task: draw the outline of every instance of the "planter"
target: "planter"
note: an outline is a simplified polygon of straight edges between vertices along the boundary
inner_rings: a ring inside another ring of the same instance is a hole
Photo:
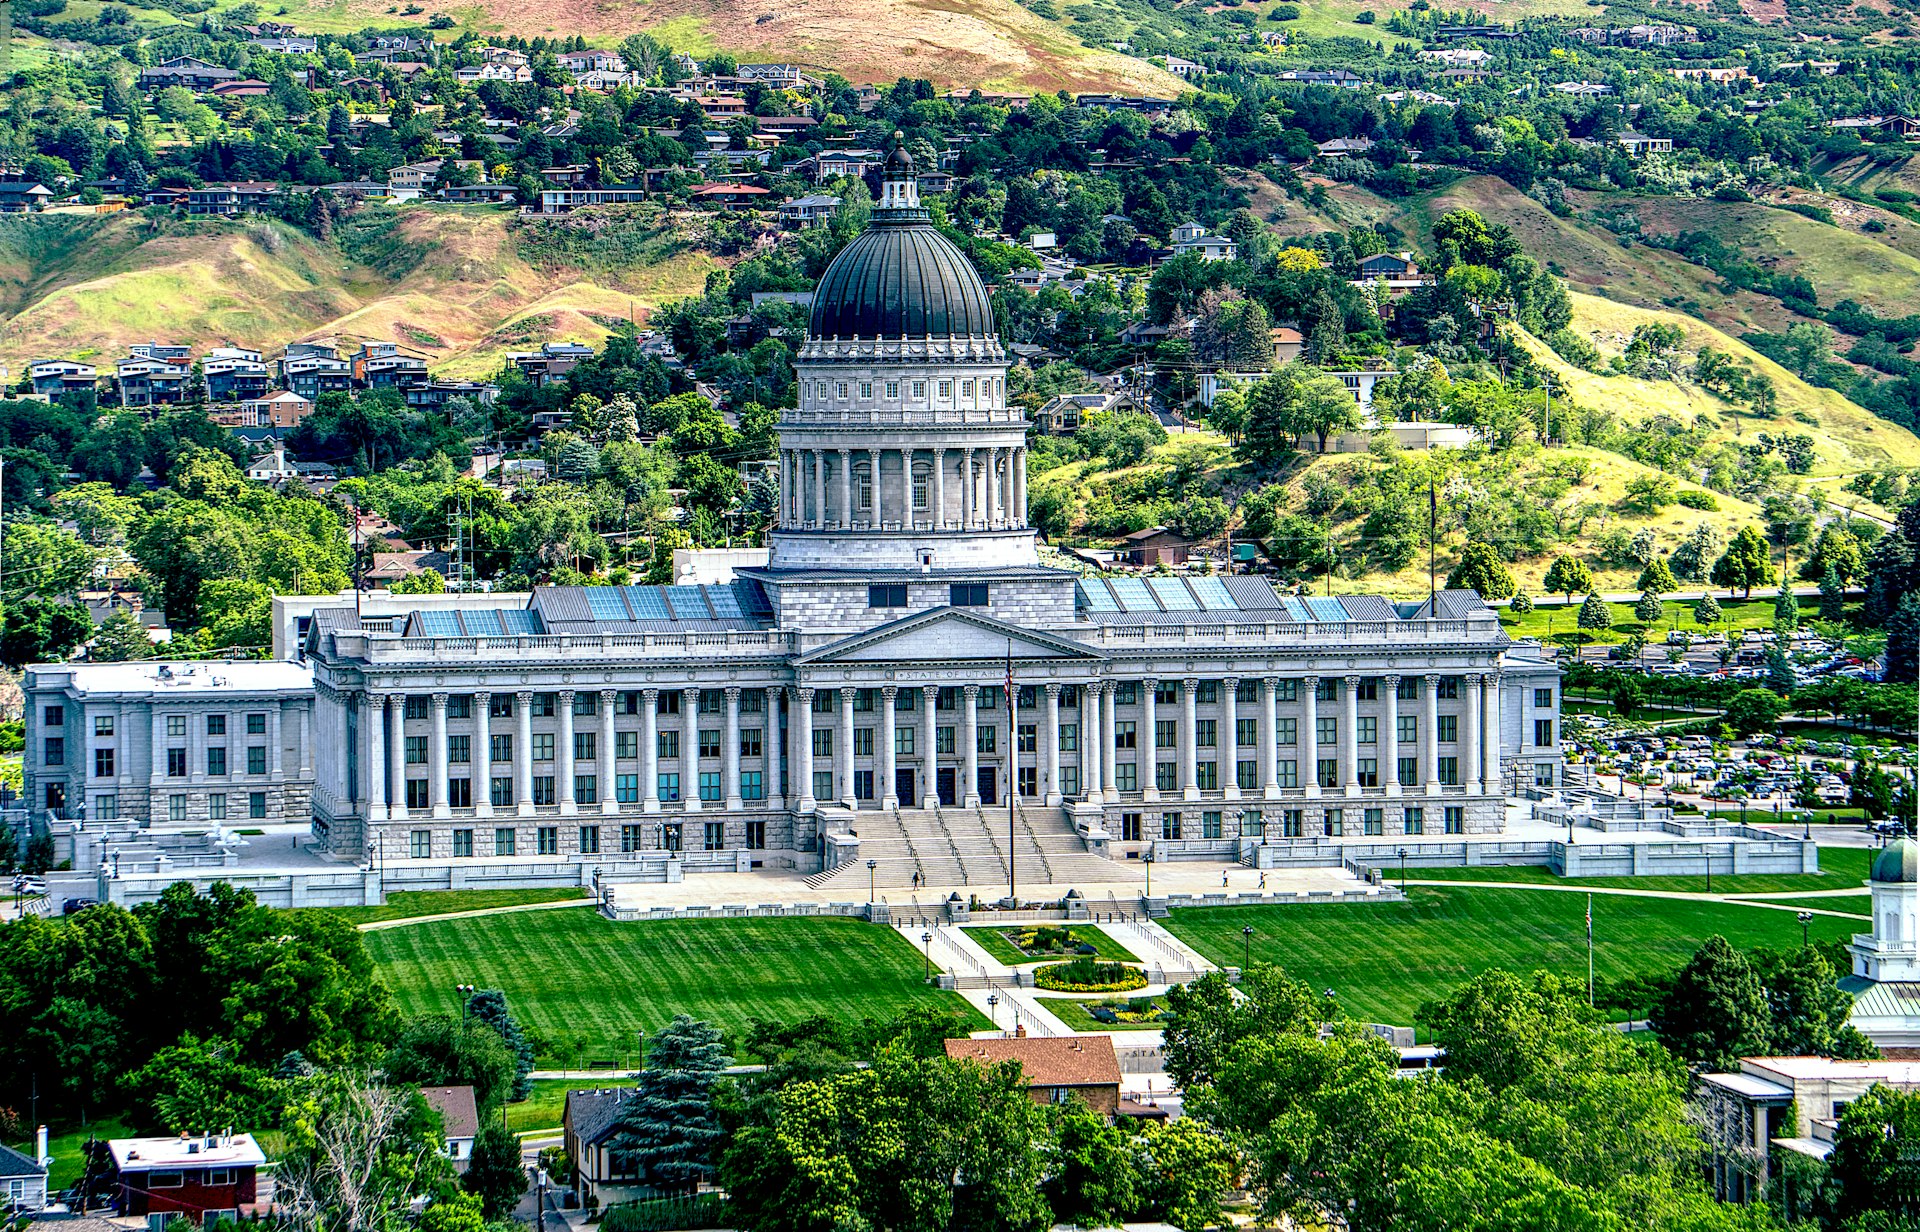
[[[1098,962],[1083,958],[1071,962],[1044,965],[1032,972],[1035,986],[1044,990],[1062,992],[1110,992],[1127,991],[1145,987],[1149,981],[1137,968],[1114,962]]]

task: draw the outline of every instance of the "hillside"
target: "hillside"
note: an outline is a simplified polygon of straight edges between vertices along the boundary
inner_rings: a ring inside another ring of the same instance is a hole
[[[196,221],[164,224],[158,231],[136,216],[10,218],[0,224],[0,361],[15,371],[30,360],[52,356],[113,360],[130,342],[161,339],[203,347],[232,342],[273,350],[286,341],[321,336],[392,339],[427,354],[438,373],[471,377],[496,370],[505,351],[556,339],[599,340],[613,318],[640,317],[664,301],[699,292],[714,261],[702,253],[683,253],[666,233],[639,248],[637,260],[583,271],[579,264],[545,258],[509,215],[491,209],[368,211],[338,228],[331,245],[278,223]]]
[[[1108,91],[1173,97],[1183,88],[1180,80],[1140,59],[1085,46],[1064,23],[1044,18],[1009,0],[640,0],[479,0],[446,9],[464,29],[483,34],[514,33],[528,38],[580,35],[605,44],[642,29],[695,56],[723,50],[744,59],[798,62],[836,71],[855,82],[890,83],[902,76],[925,78],[942,87],[1051,91]],[[369,26],[415,23],[381,0],[290,0],[279,8],[301,30],[350,31]]]

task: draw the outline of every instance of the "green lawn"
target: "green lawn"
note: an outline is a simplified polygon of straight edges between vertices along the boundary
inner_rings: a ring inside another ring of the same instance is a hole
[[[1160,1030],[1165,1024],[1160,1022],[1118,1023],[1103,1023],[1094,1019],[1086,1007],[1098,1002],[1068,998],[1039,997],[1035,1000],[1069,1028],[1077,1032],[1110,1032]],[[1164,1007],[1164,1001],[1156,998],[1156,1005]]]
[[[53,1158],[48,1180],[50,1192],[64,1189],[78,1182],[82,1173],[84,1162],[83,1146],[88,1137],[110,1138],[131,1136],[133,1130],[117,1117],[94,1121],[87,1127],[52,1125],[47,1149]],[[12,1144],[31,1158],[35,1144],[29,1139]]]
[[[923,985],[922,956],[895,932],[856,920],[836,918],[738,918],[616,923],[590,911],[536,911],[430,922],[365,934],[369,949],[402,1010],[410,1015],[456,1008],[455,986],[465,982],[506,991],[514,1012],[551,1064],[577,1064],[576,1041],[584,1042],[586,1062],[625,1057],[638,1028],[654,1033],[679,1012],[710,1020],[736,1035],[754,1019],[792,1020],[812,1015],[886,1019],[916,1004],[966,1013],[979,1029],[990,1025],[959,996]]]
[[[587,891],[578,886],[543,889],[508,889],[429,891],[406,891],[389,894],[385,906],[329,908],[357,924],[502,907],[577,900],[584,906],[592,903]]]
[[[1712,807],[1708,817],[1745,824],[1763,825],[1784,824],[1803,824],[1809,820],[1815,825],[1826,824],[1860,826],[1865,822],[1865,810],[1857,808],[1824,806],[1817,809],[1784,809],[1777,815],[1771,809]],[[1826,854],[1823,850],[1823,864]]]
[[[1852,913],[1865,917],[1871,915],[1871,894],[1864,893],[1857,895],[1808,897],[1804,898],[1769,898],[1763,901],[1779,905]],[[1854,927],[1859,931],[1865,931],[1864,923],[1856,923]]]
[[[1014,966],[1060,960],[1071,956],[1055,955],[1031,956],[1019,950],[1003,933],[1003,926],[975,926],[963,929],[971,939],[1001,962]],[[1069,926],[1074,940],[1094,945],[1097,957],[1104,960],[1134,963],[1140,961],[1135,955],[1096,926],[1076,923]],[[1011,930],[1020,932],[1020,925]]]
[[[1342,1011],[1368,1021],[1411,1024],[1420,1005],[1488,969],[1549,970],[1584,981],[1587,957],[1584,933],[1585,895],[1524,890],[1411,888],[1407,900],[1356,905],[1334,904],[1185,909],[1173,912],[1165,925],[1219,966],[1239,964],[1243,926],[1253,925],[1255,958],[1280,965],[1316,988],[1333,988]],[[1685,961],[1705,938],[1718,932],[1738,946],[1784,948],[1800,944],[1800,926],[1792,913],[1737,905],[1673,900],[1595,896],[1596,974],[1609,980],[1670,970]],[[1855,921],[1819,916],[1810,927],[1815,940],[1843,939],[1859,929]]]
[[[1824,847],[1820,849],[1820,874],[1768,874],[1718,875],[1711,880],[1713,893],[1762,893],[1788,891],[1811,891],[1858,888],[1866,879],[1874,850],[1859,848]],[[1543,866],[1513,866],[1509,867],[1455,867],[1431,869],[1410,868],[1406,874],[1411,881],[1429,880],[1506,882],[1612,888],[1704,892],[1708,889],[1705,876],[1604,877],[1564,879]],[[1390,865],[1383,869],[1388,882],[1400,880],[1400,869]]]
[[[518,1133],[561,1126],[567,1090],[627,1087],[635,1085],[623,1070],[601,1076],[584,1076],[567,1079],[537,1079],[532,1082],[532,1090],[527,1100],[507,1105],[507,1121],[509,1129]]]
[[[1629,633],[1641,632],[1650,643],[1664,643],[1665,635],[1675,627],[1675,612],[1679,617],[1678,629],[1697,635],[1739,629],[1746,630],[1771,629],[1774,619],[1772,593],[1745,601],[1729,600],[1718,592],[1714,595],[1722,613],[1722,620],[1709,628],[1695,623],[1693,610],[1698,600],[1665,600],[1661,619],[1651,625],[1641,623],[1634,614],[1634,603],[1609,603],[1613,624],[1596,635],[1589,633],[1585,641],[1619,642]],[[1561,596],[1533,596],[1535,607],[1523,617],[1506,608],[1498,609],[1502,625],[1512,637],[1560,638],[1580,632],[1574,622],[1584,597],[1576,595],[1572,606],[1563,606]],[[1817,602],[1801,599],[1803,615]],[[1858,603],[1848,603],[1849,615],[1857,614]],[[1649,659],[1657,658],[1661,652],[1649,647]]]

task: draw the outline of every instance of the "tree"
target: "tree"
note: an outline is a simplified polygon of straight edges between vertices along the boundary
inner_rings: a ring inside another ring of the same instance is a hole
[[[1183,1089],[1213,1082],[1234,1046],[1243,1039],[1276,1034],[1306,1034],[1318,1029],[1324,1009],[1312,988],[1271,964],[1257,963],[1244,972],[1238,994],[1223,973],[1214,972],[1168,991],[1169,1021],[1163,1032],[1166,1069]]]
[[[1635,583],[1642,592],[1650,592],[1656,596],[1667,594],[1679,590],[1679,585],[1666,559],[1656,556],[1645,565]]]
[[[432,1191],[449,1176],[437,1120],[416,1088],[382,1086],[366,1073],[324,1071],[306,1082],[282,1118],[288,1146],[280,1161],[275,1196],[294,1226],[314,1232],[389,1232],[406,1221],[413,1200]]]
[[[1324,372],[1307,378],[1300,390],[1293,414],[1301,432],[1314,434],[1320,451],[1325,453],[1329,437],[1337,432],[1352,430],[1360,426],[1361,418],[1356,399],[1339,378]]]
[[[1564,594],[1566,603],[1571,604],[1571,593],[1588,590],[1592,585],[1592,572],[1585,563],[1574,557],[1564,555],[1557,558],[1542,581],[1547,590]]]
[[[1911,1228],[1920,1215],[1920,1190],[1912,1184],[1912,1161],[1920,1146],[1920,1092],[1904,1092],[1878,1084],[1853,1100],[1840,1112],[1827,1165],[1834,1196],[1834,1214],[1847,1222],[1841,1226],[1875,1232]]]
[[[473,1021],[490,1027],[500,1036],[508,1051],[515,1058],[515,1075],[506,1099],[513,1101],[525,1100],[532,1088],[528,1076],[534,1067],[534,1048],[509,1010],[505,992],[495,989],[483,989],[475,992],[467,999],[466,1012]]]
[[[1714,585],[1742,592],[1741,598],[1750,598],[1753,587],[1775,581],[1775,573],[1765,541],[1752,526],[1743,526],[1725,552],[1714,564],[1710,579]]]
[[[1481,542],[1469,542],[1463,550],[1459,562],[1447,579],[1448,589],[1470,589],[1479,593],[1483,599],[1492,600],[1508,598],[1516,594],[1517,586],[1511,572],[1493,545]]]
[[[1869,819],[1885,818],[1892,814],[1892,788],[1887,775],[1878,762],[1870,756],[1863,756],[1856,759],[1848,776],[1849,806],[1862,809]]]
[[[1078,1100],[1054,1108],[1051,1130],[1057,1160],[1044,1188],[1055,1218],[1095,1227],[1117,1226],[1136,1212],[1141,1202],[1141,1179],[1127,1133]]]
[[[1659,621],[1663,613],[1663,605],[1658,593],[1647,589],[1641,594],[1634,607],[1635,616],[1641,623],[1650,627]]]
[[[1694,618],[1696,623],[1703,627],[1710,627],[1721,621],[1722,611],[1716,599],[1711,595],[1705,595],[1694,607]]]
[[[1673,480],[1666,475],[1655,472],[1633,476],[1626,481],[1623,504],[1650,514],[1656,514],[1674,502],[1676,494],[1676,487]]]
[[[1788,637],[1797,629],[1799,624],[1799,612],[1798,601],[1787,581],[1783,577],[1774,602],[1774,618],[1773,625],[1776,637]]]
[[[722,1033],[714,1025],[680,1014],[655,1037],[634,1097],[623,1107],[611,1149],[632,1171],[640,1184],[664,1193],[689,1193],[714,1175],[718,1154],[725,1137],[715,1110],[715,1078],[732,1060],[723,1053]]]
[[[1769,1056],[1820,1056],[1859,1059],[1877,1059],[1878,1049],[1848,1022],[1855,998],[1837,987],[1835,967],[1818,948],[1808,945],[1782,956],[1769,953],[1755,955],[1755,965],[1767,997],[1772,1027]]]
[[[522,1165],[522,1154],[518,1138],[497,1120],[488,1120],[475,1138],[467,1170],[461,1178],[464,1189],[479,1198],[485,1217],[490,1221],[505,1219],[511,1214],[527,1191],[528,1177]]]
[[[1769,689],[1745,689],[1735,694],[1727,703],[1725,720],[1736,732],[1746,735],[1769,729],[1775,725],[1786,709],[1786,703],[1779,694]]]
[[[471,1018],[456,1019],[449,1015],[433,1014],[412,1019],[386,1056],[382,1067],[390,1080],[426,1086],[472,1086],[477,1106],[483,1118],[507,1099],[515,1087],[516,1070],[514,1053],[488,1025]]]
[[[1613,620],[1610,606],[1595,592],[1591,592],[1581,606],[1577,618],[1578,628],[1590,631],[1601,631],[1611,627]]]
[[[1534,608],[1534,603],[1528,595],[1522,592],[1514,595],[1509,605],[1509,611],[1518,616],[1524,616],[1530,613]]]
[[[1920,672],[1920,590],[1906,594],[1900,601],[1887,622],[1887,636],[1885,648],[1885,678],[1894,681],[1913,681]]]
[[[116,610],[102,621],[88,651],[89,658],[103,662],[120,662],[150,658],[156,654],[152,640],[144,626],[130,610],[122,608]]]
[[[1723,936],[1711,936],[1682,967],[1672,988],[1653,1008],[1649,1020],[1656,1037],[1676,1055],[1710,1073],[1737,1069],[1740,1057],[1763,1054],[1772,1032],[1766,996],[1750,964]]]
[[[436,569],[428,567],[417,573],[402,577],[393,583],[389,588],[391,593],[397,595],[424,594],[442,594],[446,592],[446,578]]]
[[[1821,619],[1837,623],[1845,620],[1845,584],[1835,566],[1828,565],[1820,577],[1820,600],[1819,609]]]

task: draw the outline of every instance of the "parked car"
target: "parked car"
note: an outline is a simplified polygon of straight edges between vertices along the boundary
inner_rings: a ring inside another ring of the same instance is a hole
[[[87,908],[98,905],[98,899],[90,897],[70,897],[63,902],[62,911],[63,915],[72,915]]]

